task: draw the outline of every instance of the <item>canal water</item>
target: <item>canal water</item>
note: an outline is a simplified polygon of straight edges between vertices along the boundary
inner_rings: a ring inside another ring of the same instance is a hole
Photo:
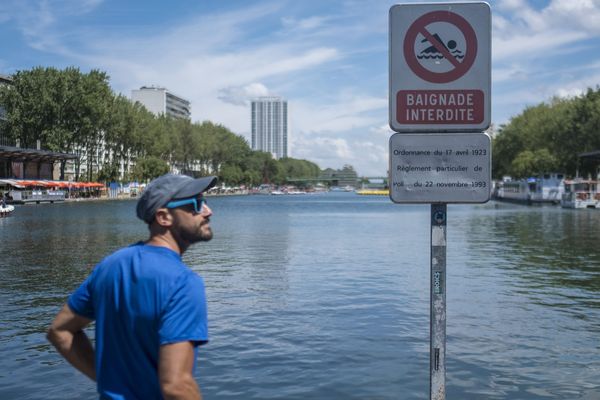
[[[248,196],[212,198],[214,241],[192,247],[183,259],[206,280],[211,342],[200,350],[196,375],[206,399],[429,399],[429,206],[399,206],[382,197],[359,196],[350,192],[300,196]],[[530,207],[491,202],[484,205],[452,205],[448,207],[447,314],[447,399],[600,399],[600,210],[565,210],[558,207]],[[113,201],[24,206],[0,222],[0,399],[76,399],[96,397],[94,384],[68,366],[45,341],[45,328],[69,295],[105,254],[146,237],[147,228],[134,217],[135,201]]]

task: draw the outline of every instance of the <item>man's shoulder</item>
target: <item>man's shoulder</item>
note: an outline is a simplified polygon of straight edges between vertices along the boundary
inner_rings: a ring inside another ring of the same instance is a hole
[[[134,268],[144,266],[140,271],[146,271],[146,273],[162,275],[161,271],[168,274],[174,273],[178,275],[187,268],[183,263],[179,255],[168,249],[155,246],[148,246],[142,242],[138,242],[129,246],[118,249],[99,262],[95,269],[96,272],[101,272],[102,275],[115,273],[119,270]]]
[[[173,262],[177,264],[183,264],[179,255],[173,251],[164,247],[154,246],[148,245],[140,241],[125,247],[118,249],[106,257],[103,261],[107,261],[109,262],[136,257],[137,258],[142,258],[146,261],[148,259],[152,260],[153,259],[161,260],[161,262]]]

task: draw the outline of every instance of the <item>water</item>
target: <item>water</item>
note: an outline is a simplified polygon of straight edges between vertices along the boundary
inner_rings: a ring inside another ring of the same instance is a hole
[[[192,247],[183,259],[206,279],[211,342],[201,349],[196,376],[206,399],[429,399],[429,206],[398,206],[383,197],[358,196],[349,192],[308,196],[253,196],[212,198],[214,241]],[[528,207],[493,203],[479,206],[449,206],[447,282],[447,399],[600,399],[600,212],[596,210],[565,210],[555,207]],[[134,217],[135,201],[55,204],[19,207],[11,218],[0,219],[0,399],[75,399],[96,397],[94,384],[68,366],[45,341],[45,329],[70,292],[86,277],[95,263],[107,253],[147,236],[146,227]]]

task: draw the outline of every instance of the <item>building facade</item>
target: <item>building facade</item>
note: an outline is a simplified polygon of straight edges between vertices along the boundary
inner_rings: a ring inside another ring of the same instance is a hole
[[[288,108],[287,101],[279,97],[261,97],[254,99],[251,103],[251,121],[252,143],[252,149],[272,153],[275,159],[289,157],[288,138]]]
[[[165,88],[151,86],[149,87],[143,86],[138,90],[133,90],[131,96],[133,102],[139,102],[147,108],[151,112],[158,116],[162,114],[175,118],[191,119],[191,108],[190,101],[174,94]]]

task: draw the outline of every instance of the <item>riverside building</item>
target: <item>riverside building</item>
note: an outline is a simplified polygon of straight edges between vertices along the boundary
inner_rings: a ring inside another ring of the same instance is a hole
[[[138,90],[132,90],[131,98],[133,102],[139,102],[147,108],[151,112],[158,116],[162,114],[175,118],[191,119],[191,110],[190,101],[174,94],[165,88],[152,86],[143,86]]]
[[[252,143],[252,149],[272,153],[275,159],[289,157],[288,140],[288,122],[287,101],[279,97],[259,97],[251,101],[251,121]]]

